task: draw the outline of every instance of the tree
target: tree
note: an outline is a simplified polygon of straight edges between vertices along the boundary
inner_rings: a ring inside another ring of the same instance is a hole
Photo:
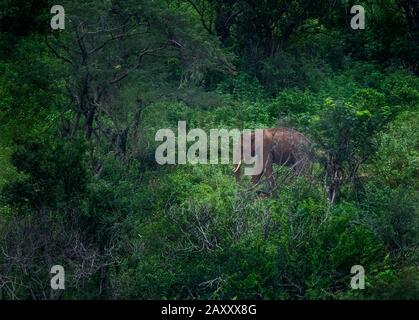
[[[346,184],[353,184],[356,180],[360,166],[366,162],[374,153],[377,147],[376,139],[376,134],[385,128],[383,127],[389,123],[400,110],[396,107],[391,108],[387,105],[384,94],[372,89],[360,89],[347,101],[335,101],[330,98],[326,99],[322,110],[319,116],[315,117],[314,125],[316,140],[322,149],[326,152],[325,167],[326,175],[325,180],[328,197],[330,205],[334,203],[341,187]]]
[[[56,57],[68,64],[70,76],[66,82],[73,115],[67,122],[68,136],[73,137],[82,126],[87,140],[96,139],[98,143],[104,139],[111,147],[111,151],[124,160],[129,147],[129,138],[138,139],[138,130],[141,114],[147,104],[157,100],[166,98],[172,94],[175,88],[190,82],[198,85],[202,83],[204,73],[210,69],[224,71],[229,68],[226,56],[219,50],[215,39],[196,27],[199,23],[162,1],[145,1],[112,1],[98,6],[93,2],[85,2],[82,8],[72,6],[71,3],[65,4],[68,22],[65,32],[55,34],[55,38],[47,37],[45,41]],[[139,141],[131,141],[134,146]],[[197,29],[193,32],[184,31]]]

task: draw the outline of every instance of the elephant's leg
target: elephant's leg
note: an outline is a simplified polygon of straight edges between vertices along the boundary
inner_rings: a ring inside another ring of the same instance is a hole
[[[265,163],[265,166],[264,173],[268,181],[270,187],[274,192],[276,189],[276,184],[273,171],[273,165],[272,156],[273,155],[269,154]]]
[[[238,143],[235,147],[235,149],[233,155],[233,162],[235,165],[233,171],[235,176],[236,182],[240,182],[241,178],[241,167],[243,163],[243,148],[245,148],[245,144],[243,142],[243,136],[242,134]]]
[[[263,145],[262,146],[258,146],[254,146],[255,150],[254,154],[255,153],[256,158],[255,169],[257,166],[257,168],[259,172],[258,174],[252,175],[252,183],[254,184],[258,183],[265,172],[266,165],[268,164],[272,165],[272,158],[270,150]]]
[[[252,175],[252,176],[251,180],[253,184],[257,184],[260,180],[263,174],[263,172],[261,173],[256,175]]]

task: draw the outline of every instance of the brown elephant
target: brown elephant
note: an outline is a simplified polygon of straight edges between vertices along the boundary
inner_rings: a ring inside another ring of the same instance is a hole
[[[313,145],[303,134],[293,129],[287,128],[273,128],[271,129],[262,129],[263,135],[263,148],[255,148],[255,133],[251,133],[251,143],[244,143],[245,139],[243,133],[235,150],[237,159],[240,159],[239,163],[235,165],[234,170],[237,182],[240,180],[242,162],[245,150],[249,153],[245,148],[251,148],[250,153],[256,156],[263,162],[263,170],[258,174],[252,175],[252,183],[257,184],[264,173],[271,187],[274,191],[276,188],[272,165],[274,163],[291,167],[296,174],[307,173],[311,170],[311,165],[313,153]]]

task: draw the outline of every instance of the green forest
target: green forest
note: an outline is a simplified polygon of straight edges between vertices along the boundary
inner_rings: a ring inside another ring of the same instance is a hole
[[[64,11],[50,9],[57,3],[47,0],[1,0],[0,5],[0,299],[179,299],[346,300],[419,299],[419,0],[411,0],[122,0],[59,1]],[[167,128],[177,132],[178,122],[185,120],[188,130],[292,128],[311,140],[315,151],[310,175],[295,175],[288,166],[273,165],[277,188],[274,194],[264,177],[255,185],[247,175],[235,181],[233,163],[160,165],[156,161],[156,131]],[[65,290],[51,288],[51,266],[61,265],[65,272]],[[352,266],[362,266],[365,272],[364,288],[351,288]]]

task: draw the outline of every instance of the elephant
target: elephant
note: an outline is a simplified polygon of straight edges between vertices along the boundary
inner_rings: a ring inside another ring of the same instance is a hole
[[[252,175],[252,183],[257,184],[264,173],[272,190],[276,191],[276,183],[273,174],[273,163],[291,167],[296,174],[308,174],[311,170],[311,165],[314,152],[313,143],[301,133],[292,128],[279,128],[261,129],[263,134],[263,148],[255,148],[255,132],[250,133],[251,143],[244,143],[245,139],[243,133],[240,137],[239,142],[236,146],[235,151],[236,158],[241,160],[234,166],[234,172],[237,182],[240,182],[242,162],[246,146],[251,148],[251,154],[263,161],[263,170],[258,174]],[[250,154],[248,149],[246,154]]]

